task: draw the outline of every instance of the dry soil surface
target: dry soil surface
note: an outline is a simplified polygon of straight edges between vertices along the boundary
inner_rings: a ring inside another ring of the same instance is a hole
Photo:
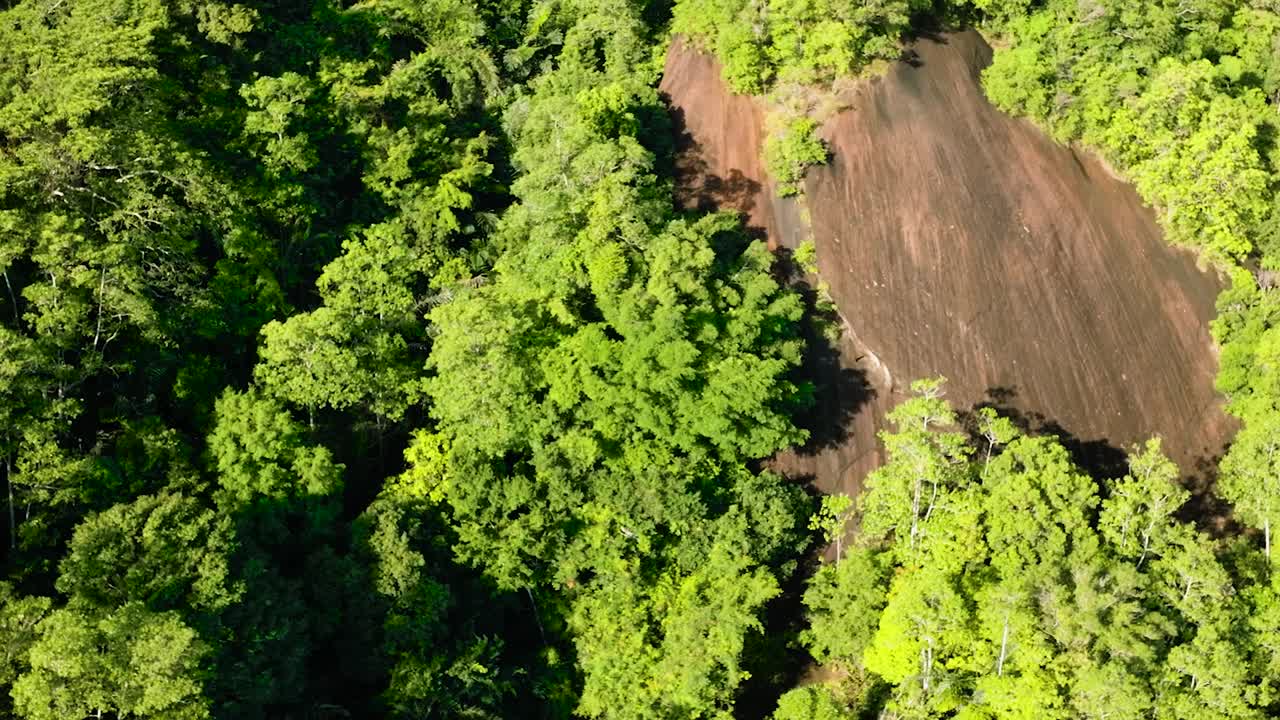
[[[749,96],[732,95],[722,81],[719,64],[711,55],[698,52],[676,38],[668,54],[660,90],[669,100],[677,147],[676,177],[680,201],[687,207],[705,210],[730,209],[742,212],[748,232],[768,241],[772,247],[797,244],[808,235],[796,202],[779,198],[761,160],[761,144],[765,135],[764,114],[759,103]]]
[[[1119,450],[1155,434],[1191,480],[1203,481],[1234,429],[1212,387],[1217,361],[1207,330],[1221,281],[1214,273],[1198,269],[1193,255],[1165,245],[1153,214],[1130,188],[1087,153],[1055,143],[1028,122],[1003,115],[985,100],[978,77],[992,51],[975,32],[962,32],[916,42],[914,61],[895,64],[884,77],[866,82],[847,109],[823,126],[832,154],[828,165],[810,170],[805,187],[820,270],[848,326],[839,347],[817,352],[809,364],[821,391],[817,412],[806,420],[816,439],[774,461],[790,473],[811,475],[822,490],[856,492],[865,474],[882,460],[875,432],[915,378],[938,375],[949,377],[948,398],[960,409],[993,403],[1034,429],[1059,431],[1092,468],[1115,471],[1124,464]],[[737,208],[775,246],[791,247],[808,233],[794,204],[776,201],[759,159],[763,115],[753,100],[729,94],[713,59],[676,42],[670,52],[661,89],[668,94],[682,143],[681,201],[690,206]]]

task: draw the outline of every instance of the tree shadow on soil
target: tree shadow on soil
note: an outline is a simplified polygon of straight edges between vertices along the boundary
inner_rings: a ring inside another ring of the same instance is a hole
[[[763,188],[762,184],[735,168],[725,176],[713,173],[707,160],[704,147],[688,132],[685,109],[671,106],[671,97],[663,93],[663,101],[668,104],[674,143],[674,157],[675,201],[678,209],[702,212],[729,211],[738,213],[745,221],[755,207]],[[745,226],[748,236],[755,240],[766,240],[765,229],[755,226]]]
[[[810,284],[810,280],[797,265],[790,249],[780,248],[775,251],[775,272],[780,281],[799,293],[805,306],[805,314],[801,328],[806,350],[801,365],[794,374],[793,382],[809,384],[812,401],[793,416],[796,425],[809,433],[808,441],[796,451],[800,455],[811,456],[842,445],[850,435],[849,428],[855,416],[875,399],[876,393],[863,369],[849,366],[841,350],[839,339],[833,342],[825,330],[830,328],[841,329],[842,321],[834,306],[822,302],[821,293]]]
[[[949,44],[947,38],[941,34],[941,29],[919,29],[909,34],[905,39],[909,44],[904,45],[899,54],[899,61],[915,69],[923,67],[925,62],[922,56],[913,46],[923,40],[926,40],[936,44],[945,45]]]
[[[1198,458],[1195,462],[1195,469],[1193,473],[1182,478],[1184,486],[1192,493],[1191,497],[1175,515],[1180,521],[1194,523],[1196,527],[1216,538],[1232,537],[1248,533],[1249,529],[1242,525],[1234,518],[1232,506],[1217,494],[1218,465],[1229,448],[1228,444],[1223,446],[1219,452]]]
[[[1038,412],[1024,410],[1016,406],[1017,387],[996,386],[985,390],[986,398],[968,411],[959,413],[964,430],[977,442],[980,438],[977,427],[977,409],[990,407],[1003,417],[1007,417],[1026,434],[1052,435],[1058,438],[1075,463],[1099,483],[1105,497],[1106,489],[1103,480],[1123,478],[1128,472],[1128,452],[1105,439],[1083,440],[1055,421]],[[1192,523],[1200,530],[1219,538],[1239,534],[1244,529],[1232,518],[1231,505],[1216,494],[1217,467],[1227,449],[1225,445],[1220,452],[1196,459],[1194,470],[1190,473],[1181,468],[1180,482],[1192,495],[1174,516],[1181,521]]]
[[[937,44],[944,45],[950,44],[947,38],[943,33],[948,29],[934,17],[928,16],[920,16],[913,19],[912,26],[903,36],[903,48],[900,53],[899,60],[913,68],[918,68],[924,66],[924,61],[920,54],[913,46],[924,40]]]
[[[959,413],[963,427],[974,438],[980,437],[977,428],[977,410],[986,407],[994,409],[1000,416],[1008,418],[1022,431],[1026,434],[1055,436],[1067,451],[1075,464],[1098,480],[1122,477],[1128,472],[1127,453],[1105,438],[1088,440],[1082,439],[1055,420],[1042,413],[1023,409],[1017,406],[1017,386],[994,386],[984,390],[985,399],[968,410]]]

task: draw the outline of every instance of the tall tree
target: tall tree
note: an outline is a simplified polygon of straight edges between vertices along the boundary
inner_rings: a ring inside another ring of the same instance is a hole
[[[101,717],[105,713],[146,718],[196,719],[209,717],[209,708],[202,692],[207,647],[200,641],[196,632],[185,625],[175,612],[153,613],[138,603],[129,603],[103,616],[73,608],[58,609],[38,624],[40,638],[29,650],[30,671],[22,675],[13,685],[14,706],[22,716],[36,720],[91,716]]]

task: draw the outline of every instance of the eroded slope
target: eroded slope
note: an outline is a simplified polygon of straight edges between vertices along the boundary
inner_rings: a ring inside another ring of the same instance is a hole
[[[815,473],[820,488],[852,491],[879,458],[874,434],[884,409],[898,400],[912,378],[941,374],[950,378],[949,397],[960,408],[990,401],[1024,417],[1032,427],[1050,426],[1072,437],[1094,465],[1114,464],[1117,449],[1157,434],[1188,475],[1202,475],[1233,430],[1212,387],[1216,361],[1207,329],[1221,280],[1197,268],[1193,256],[1165,245],[1151,209],[1091,155],[1056,144],[1028,123],[1001,114],[984,99],[977,74],[990,61],[990,49],[975,32],[966,32],[918,42],[913,63],[901,63],[863,87],[849,108],[823,127],[833,153],[829,165],[811,170],[805,187],[820,269],[853,333],[825,361],[823,414],[842,434],[814,423],[820,442],[780,461],[789,471]],[[758,159],[762,120],[754,103],[727,93],[714,61],[677,43],[671,50],[663,83],[685,137],[684,199],[691,204],[716,203],[748,212],[748,224],[764,230],[775,244],[792,245],[805,233],[792,206],[774,201]]]

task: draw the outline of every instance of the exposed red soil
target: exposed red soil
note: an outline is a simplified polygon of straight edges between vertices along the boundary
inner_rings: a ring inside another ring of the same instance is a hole
[[[810,235],[797,202],[780,198],[762,163],[761,145],[765,136],[764,112],[759,103],[750,97],[733,95],[722,80],[717,60],[676,38],[668,54],[660,91],[668,97],[679,151],[676,162],[678,200],[686,207],[706,210],[723,209],[741,212],[749,233],[768,241],[771,247],[793,247]],[[818,382],[817,405],[805,423],[814,438],[808,447],[782,453],[773,463],[778,470],[792,476],[809,477],[825,492],[854,491],[864,476],[882,462],[876,435],[889,402],[888,376],[851,332],[845,331],[837,348],[823,347],[821,339],[811,337],[811,346],[818,348],[809,357],[804,374]]]
[[[983,96],[978,72],[990,62],[991,49],[972,31],[917,42],[915,62],[895,64],[884,77],[866,82],[845,110],[822,128],[833,154],[828,165],[810,170],[805,187],[821,274],[849,325],[839,349],[812,361],[823,392],[810,446],[784,454],[775,463],[793,474],[812,474],[821,490],[856,493],[865,474],[881,460],[876,434],[886,409],[902,399],[912,379],[941,374],[949,378],[948,397],[959,409],[992,402],[1040,429],[1048,427],[1067,435],[1095,467],[1117,467],[1117,450],[1156,434],[1189,477],[1205,477],[1234,430],[1212,386],[1217,361],[1207,329],[1222,282],[1214,273],[1198,269],[1192,255],[1165,245],[1151,209],[1090,154],[1056,144],[1031,124],[999,113]],[[668,94],[683,137],[681,199],[688,205],[731,207],[746,212],[748,225],[762,230],[774,245],[792,246],[807,234],[794,205],[776,201],[759,159],[764,120],[754,101],[729,94],[713,59],[676,42],[671,49],[661,89]]]
[[[763,166],[761,147],[765,135],[764,114],[759,104],[749,96],[732,95],[721,80],[719,63],[710,55],[698,52],[677,38],[672,42],[659,90],[669,97],[677,144],[676,177],[681,201],[687,207],[706,210],[731,209],[743,213],[746,226],[751,233],[769,241],[771,245],[799,243],[807,234],[796,203],[778,197],[775,186]]]

